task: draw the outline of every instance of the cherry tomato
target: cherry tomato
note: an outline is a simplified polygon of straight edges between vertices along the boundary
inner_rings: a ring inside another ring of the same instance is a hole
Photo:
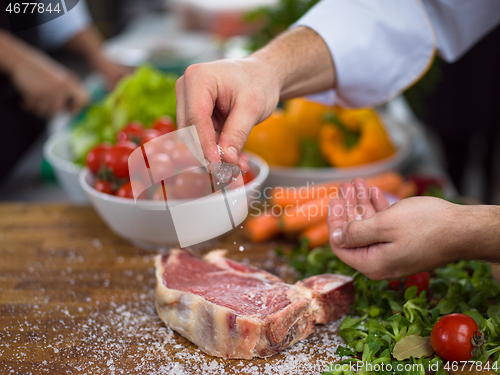
[[[170,155],[176,167],[180,168],[184,168],[192,166],[201,166],[200,162],[198,161],[184,143],[177,141],[174,147],[170,153]]]
[[[105,165],[112,170],[115,177],[120,178],[128,178],[129,174],[128,159],[130,155],[137,147],[137,145],[130,141],[126,141],[114,145],[111,149],[107,154],[105,158]]]
[[[401,283],[400,280],[394,280],[389,282],[389,288],[393,290],[399,290],[400,288]]]
[[[164,195],[163,187],[161,185],[155,189],[151,198],[154,201],[163,201],[165,200]]]
[[[141,138],[145,130],[140,122],[132,122],[123,128],[119,133],[117,137],[119,142],[123,142],[127,140],[132,141],[135,143],[140,143]]]
[[[112,185],[110,182],[99,179],[95,180],[94,189],[103,193],[109,194],[113,194],[114,192]]]
[[[144,180],[132,179],[128,182],[124,184],[119,188],[121,189],[120,196],[117,191],[116,195],[121,197],[135,199],[134,191],[140,195],[136,199],[143,200],[148,200],[155,188],[150,186],[149,177],[146,183]]]
[[[416,285],[418,289],[418,295],[423,291],[428,289],[430,280],[430,276],[429,272],[424,272],[418,273],[414,275],[412,275],[406,278],[405,283],[406,288],[410,288],[408,287]]]
[[[446,361],[468,361],[474,356],[472,352],[475,346],[472,342],[473,337],[482,338],[482,332],[478,330],[478,327],[474,319],[465,314],[455,313],[444,316],[439,319],[434,326],[431,332],[431,344],[436,354]],[[482,341],[478,346],[482,345]]]
[[[141,145],[143,145],[151,140],[152,140],[162,135],[159,130],[153,129],[146,129],[143,134],[141,138]]]
[[[172,157],[172,153],[176,146],[176,142],[172,139],[168,138],[164,138],[160,136],[161,137],[152,142],[148,141],[143,143],[143,147],[146,154],[148,158],[154,154],[166,154]],[[149,169],[149,163],[147,162],[148,167]]]
[[[111,144],[103,143],[94,147],[87,155],[86,160],[86,164],[89,169],[95,174],[99,173],[104,163],[105,157],[111,148]]]
[[[174,122],[171,117],[167,116],[165,116],[156,120],[153,125],[152,128],[159,131],[162,135],[165,134],[169,133],[176,130],[176,126]]]
[[[170,183],[164,181],[164,185],[165,189],[166,197],[167,200],[171,199],[172,200],[177,199],[177,198],[174,191],[174,186]],[[159,184],[159,185],[153,192],[151,199],[155,201],[164,201],[165,199],[163,188],[161,184]]]
[[[197,169],[184,172],[177,175],[174,180],[174,192],[176,197],[180,199],[198,198],[206,195],[211,193],[211,189],[209,175],[201,169]]]
[[[129,198],[133,199],[134,198],[131,182],[129,181],[121,186],[117,191],[116,194],[116,196],[124,198]]]
[[[435,176],[422,174],[413,174],[408,177],[408,181],[411,181],[415,183],[417,187],[416,195],[423,195],[427,192],[430,192],[436,189],[441,190],[445,188],[446,182],[443,178]]]
[[[167,198],[167,200],[170,199],[172,200],[179,199],[175,192],[175,187],[172,183],[168,183],[165,181],[164,180],[164,185]]]
[[[427,291],[429,286],[430,276],[429,272],[425,271],[420,273],[415,274],[401,280],[397,280],[389,282],[389,287],[394,290],[398,290],[401,289],[401,282],[403,282],[404,290],[405,290],[412,286],[416,285],[418,289],[417,296],[423,291]]]
[[[167,179],[173,176],[175,171],[175,167],[173,162],[169,155],[162,153],[157,153],[148,157],[148,162],[154,182],[158,183],[163,180]]]
[[[250,182],[254,179],[255,179],[255,175],[253,171],[249,169],[248,170],[245,174],[242,175],[244,184],[246,184]]]

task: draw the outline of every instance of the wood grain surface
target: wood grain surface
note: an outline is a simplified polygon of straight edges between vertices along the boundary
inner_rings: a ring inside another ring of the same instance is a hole
[[[286,374],[308,374],[320,371],[328,364],[338,359],[334,355],[339,339],[335,332],[339,322],[320,327],[312,336],[283,352],[270,358],[248,361],[219,359],[205,355],[192,344],[166,327],[157,317],[154,307],[154,280],[153,253],[136,247],[114,235],[105,225],[91,207],[60,204],[20,204],[0,204],[0,374]],[[273,255],[277,243],[251,245],[245,242],[239,228],[228,235],[196,248],[200,253],[217,248],[228,248],[230,258],[250,263],[278,274],[291,282],[294,274]],[[465,371],[456,374],[470,374],[476,371]],[[245,251],[238,250],[241,245]]]

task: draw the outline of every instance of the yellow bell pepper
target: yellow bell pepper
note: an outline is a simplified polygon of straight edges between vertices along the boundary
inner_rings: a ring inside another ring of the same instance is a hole
[[[287,119],[289,130],[292,133],[300,140],[307,139],[317,139],[320,131],[324,123],[324,118],[326,113],[335,111],[337,107],[323,105],[309,100],[305,98],[296,98],[285,101],[284,112]]]
[[[376,113],[371,109],[349,110],[344,109],[339,111],[337,115],[328,115],[325,119],[328,123],[321,128],[319,141],[322,154],[329,161],[332,166],[339,167],[348,167],[360,165],[384,159],[394,154],[395,149]]]
[[[282,110],[276,110],[270,117],[253,128],[245,145],[244,149],[260,156],[268,163],[272,165],[292,167],[297,165],[300,155],[300,149],[297,137],[289,129],[287,119]]]

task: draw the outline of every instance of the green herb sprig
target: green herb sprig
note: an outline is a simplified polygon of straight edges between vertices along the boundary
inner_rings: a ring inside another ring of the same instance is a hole
[[[460,261],[435,270],[432,275],[428,292],[423,291],[419,296],[417,286],[410,287],[403,293],[389,289],[388,281],[377,281],[371,280],[343,262],[333,254],[329,246],[319,247],[310,251],[305,242],[289,251],[277,248],[277,254],[287,258],[288,262],[296,271],[300,279],[323,273],[337,273],[353,276],[356,290],[355,302],[351,309],[351,314],[344,319],[338,333],[347,345],[338,347],[336,354],[341,357],[349,357],[339,364],[347,364],[361,360],[373,364],[391,364],[393,371],[389,372],[377,371],[376,374],[401,374],[408,375],[425,374],[425,372],[407,371],[395,371],[400,363],[404,369],[406,364],[421,364],[423,369],[428,369],[432,364],[440,369],[436,374],[446,374],[442,359],[434,355],[417,358],[411,357],[401,361],[396,360],[392,354],[396,343],[411,335],[429,336],[433,326],[440,317],[454,312],[467,314],[473,318],[485,334],[487,339],[482,353],[473,359],[484,364],[490,360],[495,371],[500,374],[500,285],[492,278],[491,268],[487,263],[475,261]],[[322,375],[332,375],[351,374],[351,371],[326,371]],[[375,374],[374,371],[361,370],[358,374]]]

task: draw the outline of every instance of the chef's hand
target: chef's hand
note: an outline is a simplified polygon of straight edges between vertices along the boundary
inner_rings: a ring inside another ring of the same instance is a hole
[[[112,91],[115,87],[118,82],[124,77],[133,73],[133,69],[118,63],[115,61],[109,58],[102,52],[99,56],[91,61],[91,64],[94,69],[101,74],[105,81],[108,91]]]
[[[500,208],[492,206],[460,206],[434,197],[416,197],[402,200],[388,208],[388,203],[378,188],[369,192],[365,180],[355,178],[354,183],[343,183],[342,188],[346,197],[333,199],[330,203],[329,227],[330,231],[330,242],[333,252],[343,261],[372,279],[395,279],[438,267],[460,259],[500,259],[498,247],[500,214]]]
[[[104,40],[102,36],[95,26],[89,25],[71,37],[66,43],[64,48],[74,52],[85,58],[92,68],[96,71],[101,74],[105,81],[108,90],[112,91],[116,85],[124,76],[132,74],[133,69],[120,64],[108,57],[104,44]]]
[[[63,110],[67,110],[75,114],[89,102],[89,95],[81,83],[76,75],[41,53],[36,53],[19,60],[10,73],[10,79],[21,95],[24,108],[40,117],[48,118]]]
[[[252,57],[240,60],[221,60],[205,64],[193,65],[187,68],[184,75],[176,82],[177,110],[177,123],[179,128],[195,125],[198,133],[203,151],[207,160],[212,164],[220,161],[217,143],[223,152],[222,159],[227,162],[240,165],[245,171],[248,167],[248,162],[245,155],[240,153],[253,126],[261,122],[271,115],[278,103],[280,94],[279,83],[272,68]]]
[[[335,75],[333,64],[328,48],[320,36],[312,30],[305,27],[299,27],[282,35],[265,47],[246,58],[237,60],[224,60],[189,66],[176,85],[177,107],[177,124],[179,128],[195,125],[197,130],[205,157],[211,163],[221,162],[217,145],[221,148],[223,161],[239,165],[245,171],[248,167],[248,162],[245,156],[240,153],[253,126],[263,121],[275,110],[279,100],[325,90],[334,87]]]

